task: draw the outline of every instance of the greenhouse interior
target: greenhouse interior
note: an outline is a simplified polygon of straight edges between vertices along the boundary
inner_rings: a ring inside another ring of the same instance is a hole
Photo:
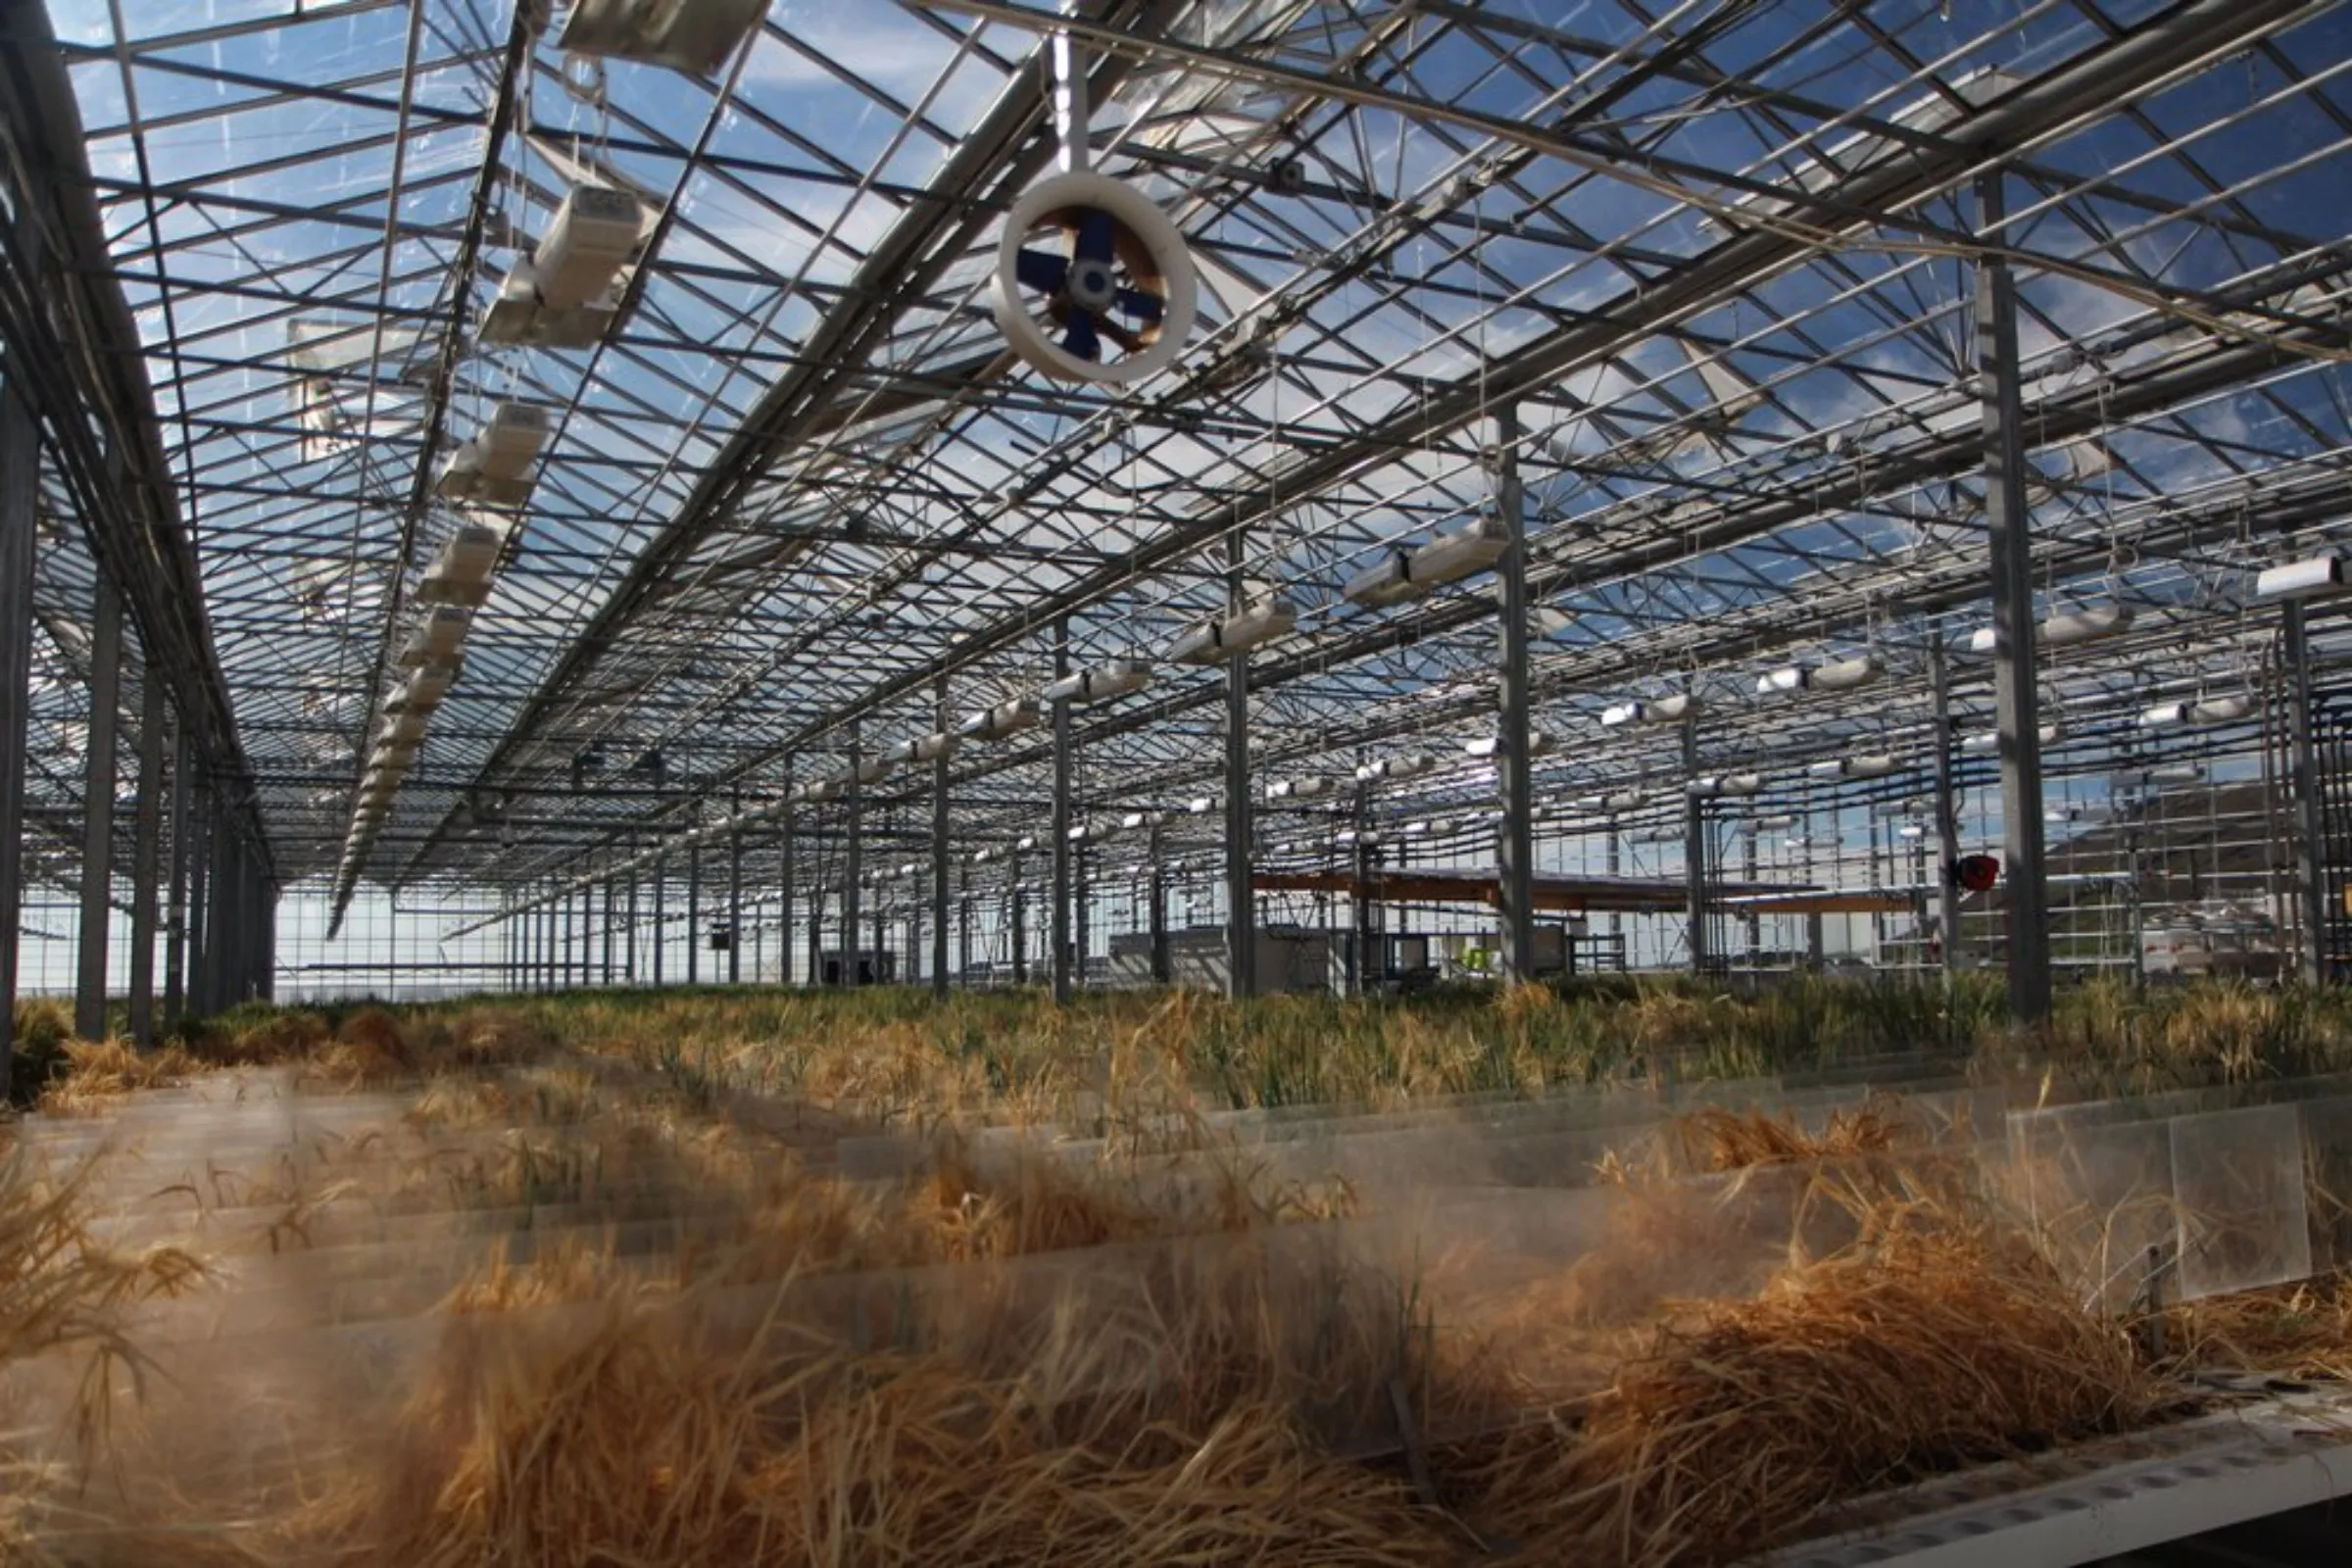
[[[2255,1565],[2352,1561],[2352,4],[2295,0],[12,0],[0,18],[0,1563],[37,1565]]]

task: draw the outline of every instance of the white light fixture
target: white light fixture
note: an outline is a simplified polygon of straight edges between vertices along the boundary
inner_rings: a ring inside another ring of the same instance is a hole
[[[1025,835],[1016,840],[1014,847],[1015,851],[1024,853],[1033,851],[1037,848],[1038,840],[1034,835]]]
[[[469,521],[461,525],[437,552],[416,593],[416,602],[477,608],[487,600],[506,535],[499,529]]]
[[[956,733],[960,740],[985,741],[1000,739],[1039,726],[1044,716],[1044,705],[1036,699],[1024,697],[1008,701],[967,715],[956,727]]]
[[[857,768],[857,778],[861,785],[877,783],[888,777],[895,769],[896,763],[886,753],[863,760]]]
[[[1961,748],[1965,753],[1980,754],[1996,753],[1999,747],[1998,731],[1986,731],[1970,735],[1962,739]],[[2047,748],[2065,741],[2067,732],[2062,724],[2053,723],[2040,726],[2037,732],[2040,747]]]
[[[1604,809],[1613,813],[1637,809],[1646,803],[1646,793],[1637,790],[1629,790],[1611,793],[1602,798],[1601,805]]]
[[[1116,660],[1060,677],[1047,686],[1040,695],[1045,703],[1067,702],[1081,704],[1110,699],[1139,691],[1150,683],[1151,671],[1148,665],[1137,662]]]
[[[568,191],[549,228],[530,257],[518,260],[507,274],[476,334],[484,343],[514,343],[563,348],[590,347],[602,339],[618,314],[617,275],[639,246],[643,207],[634,194],[611,187],[581,184]]]
[[[1759,832],[1782,831],[1794,827],[1798,818],[1792,813],[1778,813],[1758,816],[1751,820],[1750,827]]]
[[[1434,770],[1438,759],[1430,752],[1414,752],[1392,758],[1375,760],[1359,765],[1355,770],[1355,778],[1360,782],[1396,781],[1413,778]]]
[[[1277,594],[1260,597],[1231,615],[1203,620],[1180,634],[1167,655],[1174,663],[1212,664],[1289,633],[1296,627],[1297,612],[1293,602]]]
[[[1884,667],[1877,658],[1866,655],[1853,659],[1830,662],[1816,667],[1809,674],[1809,684],[1813,689],[1824,691],[1844,691],[1857,689],[1875,682],[1884,672]]]
[[[2127,605],[2111,604],[2057,613],[2037,625],[2036,634],[2042,646],[2071,646],[2119,635],[2131,629],[2135,619],[2134,612]],[[1995,628],[1987,626],[1974,631],[1967,646],[1972,654],[1990,655],[1996,647]]]
[[[1803,690],[1809,683],[1809,673],[1803,666],[1788,665],[1773,670],[1758,678],[1755,689],[1759,695],[1774,695]]]
[[[416,624],[397,661],[400,667],[412,669],[432,666],[457,668],[461,661],[464,643],[471,623],[472,612],[459,607],[442,606],[432,608]]]
[[[1212,812],[1218,808],[1218,798],[1211,796],[1194,797],[1188,802],[1187,809],[1190,814],[1202,815]]]
[[[1472,758],[1487,759],[1501,755],[1501,736],[1488,736],[1474,739],[1464,744],[1465,753]],[[1546,755],[1554,749],[1556,742],[1554,737],[1544,731],[1531,730],[1528,737],[1528,754],[1531,758]]]
[[[1387,547],[1373,565],[1357,573],[1345,585],[1342,597],[1364,608],[1384,608],[1420,596],[1445,583],[1458,580],[1492,567],[1508,546],[1508,528],[1497,514],[1483,512],[1461,527],[1435,535],[1426,545]]]
[[[1632,723],[1671,724],[1695,713],[1700,706],[1694,693],[1682,692],[1655,699],[1631,701],[1610,706],[1602,713],[1601,722],[1605,727]]]
[[[1319,798],[1330,793],[1334,787],[1334,780],[1325,775],[1305,775],[1288,779],[1275,781],[1267,786],[1266,795],[1268,799],[1294,799],[1302,800]]]
[[[559,44],[566,52],[596,56],[612,56],[664,65],[692,74],[714,74],[754,29],[768,8],[768,0],[575,0]]]
[[[527,505],[534,483],[533,466],[553,427],[553,413],[544,406],[510,400],[497,404],[489,420],[452,454],[436,480],[436,493],[446,500],[511,508]]]
[[[960,745],[960,738],[951,731],[937,731],[922,736],[912,743],[911,760],[918,762],[936,761],[953,757]]]
[[[1888,754],[1866,754],[1827,760],[1809,765],[1806,772],[1813,777],[1829,779],[1865,779],[1881,777],[1893,773],[1900,765],[1897,759]]]
[[[459,665],[429,666],[415,669],[386,700],[383,710],[388,714],[428,713],[434,710],[445,698],[459,672]]]
[[[2255,597],[2264,601],[2312,599],[2341,593],[2346,583],[2342,557],[2330,555],[2270,566],[2261,570],[2255,578]]]
[[[1764,776],[1754,771],[1694,777],[1687,782],[1687,790],[1690,795],[1699,798],[1731,798],[1751,796],[1761,792],[1765,783]]]

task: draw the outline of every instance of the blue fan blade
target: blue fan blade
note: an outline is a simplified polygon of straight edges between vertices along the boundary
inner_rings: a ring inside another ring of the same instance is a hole
[[[1099,362],[1101,357],[1101,343],[1093,318],[1085,311],[1073,310],[1070,314],[1068,326],[1061,341],[1061,348],[1077,358],[1091,362]]]
[[[1121,314],[1147,323],[1157,323],[1162,318],[1165,302],[1160,296],[1140,289],[1122,288],[1116,294],[1116,307]]]
[[[1042,293],[1056,293],[1063,287],[1069,264],[1062,258],[1044,251],[1022,249],[1016,255],[1016,276],[1024,287]]]
[[[1115,223],[1106,213],[1089,209],[1082,216],[1073,250],[1074,257],[1110,263],[1114,255]]]

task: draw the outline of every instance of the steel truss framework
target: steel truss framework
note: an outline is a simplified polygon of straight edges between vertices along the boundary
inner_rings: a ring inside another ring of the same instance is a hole
[[[1250,659],[1244,700],[1222,670],[1164,665],[1145,692],[1071,711],[1073,821],[1101,824],[1229,789],[1231,703],[1249,719],[1250,790],[1427,748],[1439,768],[1311,808],[1258,808],[1264,861],[1346,865],[1343,832],[1420,821],[1489,857],[1497,766],[1460,749],[1497,727],[1496,579],[1368,612],[1340,591],[1384,550],[1509,500],[1524,507],[1525,721],[1565,744],[1525,761],[1538,838],[1725,819],[1685,804],[1690,776],[1763,772],[1755,812],[1823,800],[1811,763],[1884,751],[1924,783],[1936,744],[1932,647],[1950,647],[1946,740],[1993,725],[1994,666],[1964,650],[1990,619],[1987,391],[2013,377],[2032,613],[2128,604],[2129,635],[2046,653],[2034,694],[2065,726],[2044,766],[2088,777],[2163,745],[2133,723],[2152,703],[2244,692],[2252,747],[2290,699],[2279,610],[2251,596],[2258,566],[2338,549],[2352,530],[2350,11],[2289,0],[1592,4],[1561,24],[1453,0],[1088,0],[1066,18],[1012,0],[779,7],[716,78],[617,62],[592,73],[496,0],[258,0],[213,11],[56,0],[7,11],[9,211],[86,226],[6,249],[11,364],[32,348],[44,283],[73,294],[45,324],[68,375],[16,376],[43,416],[26,870],[68,876],[82,839],[90,608],[99,576],[124,584],[140,648],[153,647],[258,887],[317,892],[333,870],[425,564],[462,519],[432,496],[437,462],[507,396],[559,411],[534,494],[366,877],[413,900],[491,893],[518,911],[566,883],[899,739],[1110,658],[1157,659],[1181,630],[1263,584],[1300,603],[1297,631]],[[1129,388],[1068,388],[1010,357],[985,304],[1001,215],[1056,154],[1047,38],[1060,28],[1090,66],[1092,166],[1144,190],[1177,220],[1203,278],[1202,320],[1172,370]],[[652,216],[619,326],[587,350],[489,346],[472,334],[504,272],[579,182],[632,189]],[[1055,798],[1052,725],[945,766],[957,886],[1002,887]],[[741,836],[740,884],[808,903],[851,874],[838,804]],[[859,801],[867,868],[937,861],[931,768],[873,783]],[[1760,695],[1759,672],[1870,656],[1889,677],[1853,694]],[[1607,706],[1690,689],[1704,700],[1690,733],[1599,722]],[[2016,360],[1985,361],[1977,308],[1992,266],[2015,280]],[[1217,816],[1176,814],[1150,840],[1164,859],[1215,852]],[[2305,674],[2343,667],[2352,637],[2314,605]],[[129,682],[121,787],[135,794],[137,681]],[[128,808],[111,838],[125,885],[140,850]],[[1088,858],[1128,876],[1142,839]]]

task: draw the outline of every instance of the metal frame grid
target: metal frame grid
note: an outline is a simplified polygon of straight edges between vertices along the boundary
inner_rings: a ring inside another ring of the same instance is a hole
[[[1453,0],[1090,0],[1067,15],[1006,0],[779,6],[716,77],[564,59],[556,26],[495,0],[253,0],[195,24],[177,8],[52,0],[55,42],[20,22],[3,46],[62,58],[82,122],[107,273],[134,321],[166,466],[278,883],[308,893],[331,871],[423,564],[460,518],[430,489],[435,461],[507,395],[561,411],[521,530],[366,875],[416,902],[512,900],[823,770],[850,747],[933,730],[941,680],[958,712],[1038,689],[1057,659],[1152,658],[1244,584],[1278,584],[1303,607],[1297,632],[1250,663],[1250,787],[1424,746],[1445,765],[1369,803],[1372,821],[1434,821],[1483,858],[1495,771],[1459,749],[1496,726],[1496,591],[1485,577],[1375,613],[1340,592],[1380,551],[1495,504],[1500,440],[1525,497],[1529,723],[1568,743],[1532,762],[1531,810],[1549,853],[1599,827],[1580,799],[1643,785],[1671,826],[1690,771],[1766,770],[1760,812],[1831,793],[1805,766],[1872,748],[1927,765],[1930,644],[1960,645],[1990,616],[1977,272],[2004,260],[2016,278],[2031,579],[2042,609],[2131,604],[2130,636],[2050,654],[2038,694],[2069,731],[2047,765],[2090,780],[2156,746],[2132,716],[2159,699],[2242,690],[2276,706],[2278,615],[2247,593],[2258,564],[2341,547],[2352,528],[2352,406],[2347,403],[2352,13],[2288,0],[2045,0],[2002,9],[1921,0],[1818,7],[1600,0],[1559,24]],[[985,306],[1001,214],[1055,155],[1048,36],[1063,31],[1091,67],[1091,165],[1149,193],[1178,221],[1204,283],[1201,322],[1173,370],[1130,389],[1058,386],[1011,358]],[[590,350],[485,347],[469,338],[506,267],[580,181],[635,190],[652,216],[620,326]],[[1147,692],[1073,713],[1077,820],[1166,808],[1225,786],[1225,674],[1164,666]],[[1054,793],[1051,732],[957,756],[949,771],[957,859],[1034,832]],[[866,792],[870,859],[919,858],[931,836],[928,778]],[[1871,654],[1892,677],[1849,697],[1759,697],[1760,669]],[[1598,724],[1604,706],[1684,688],[1709,698],[1690,758],[1659,730]],[[841,878],[838,807],[799,812],[799,905]],[[1342,863],[1341,809],[1261,846],[1266,863]],[[1989,666],[1954,659],[1954,724],[1990,725]],[[60,551],[35,586],[48,617],[71,617],[90,590]],[[745,885],[776,887],[788,849],[772,827],[747,839]],[[1213,817],[1177,817],[1168,855],[1214,853]],[[2347,640],[2315,607],[2315,660],[2341,662]],[[72,814],[71,785],[40,773],[40,810]],[[2006,227],[1984,223],[1985,181],[2006,194]]]

